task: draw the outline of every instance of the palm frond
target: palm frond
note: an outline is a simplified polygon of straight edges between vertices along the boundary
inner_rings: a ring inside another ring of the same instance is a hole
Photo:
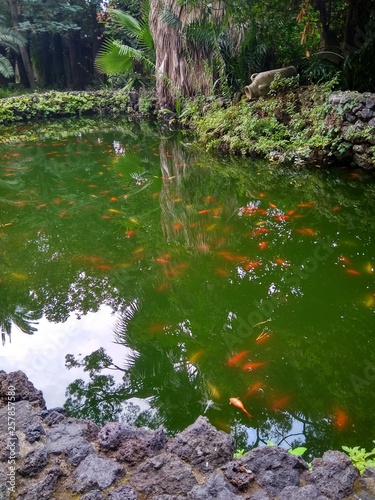
[[[18,52],[20,45],[24,45],[26,41],[24,37],[19,33],[10,28],[0,26],[0,44],[1,46],[9,48],[14,51]]]
[[[99,72],[107,74],[114,74],[118,73],[127,74],[134,68],[133,60],[129,57],[123,57],[125,49],[123,50],[124,47],[128,47],[113,39],[108,39],[103,42],[103,44],[95,60],[95,65]]]
[[[0,54],[0,74],[6,78],[10,78],[14,75],[14,71],[12,66],[9,60],[4,56]]]

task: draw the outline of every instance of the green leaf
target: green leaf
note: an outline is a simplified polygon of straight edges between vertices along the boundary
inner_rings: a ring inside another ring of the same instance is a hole
[[[307,450],[307,448],[305,447],[296,447],[298,448],[290,449],[288,451],[289,453],[295,456],[302,456]]]

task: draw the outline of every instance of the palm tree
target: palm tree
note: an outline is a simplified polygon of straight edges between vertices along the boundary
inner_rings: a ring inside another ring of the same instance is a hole
[[[155,66],[155,53],[153,39],[149,27],[148,20],[149,4],[147,3],[144,9],[143,20],[139,21],[129,14],[116,9],[108,9],[112,20],[117,23],[127,36],[133,42],[133,46],[125,44],[118,40],[111,38],[105,40],[95,62],[97,68],[100,72],[108,74],[122,74],[139,78],[153,74]]]
[[[7,52],[10,50],[15,52],[19,52],[19,47],[25,43],[24,37],[14,30],[3,25],[3,21],[4,20],[0,19],[0,52],[2,48]],[[14,70],[9,60],[5,55],[0,53],[0,74],[6,78],[11,78],[14,74]]]

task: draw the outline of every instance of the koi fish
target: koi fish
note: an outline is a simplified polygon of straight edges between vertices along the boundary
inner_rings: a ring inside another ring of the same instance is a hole
[[[176,231],[177,231],[181,229],[182,228],[182,224],[181,222],[177,222],[171,227]]]
[[[125,232],[125,237],[130,238],[134,236],[135,232],[135,231],[131,229],[132,230],[127,230],[129,231]]]
[[[215,398],[218,399],[220,399],[221,395],[219,391],[215,385],[210,382],[207,382],[207,386],[211,395]]]
[[[207,196],[204,198],[204,202],[207,203],[212,203],[216,200],[211,196]]]
[[[333,206],[331,210],[333,211],[331,212],[336,212],[342,209],[341,208],[341,207],[337,205],[335,206]]]
[[[346,271],[348,274],[355,275],[359,275],[361,274],[357,271],[353,269],[346,269]]]
[[[276,208],[278,207],[274,204],[270,202],[269,201],[269,206],[272,208]]]
[[[188,360],[191,364],[195,364],[201,357],[203,353],[203,351],[196,351],[198,352],[193,353],[189,359]]]
[[[98,188],[98,186],[94,184],[89,184],[88,187],[91,188]]]
[[[281,410],[285,408],[288,405],[292,398],[290,397],[292,396],[286,396],[276,400],[272,403],[271,408],[272,411]]]
[[[260,265],[261,263],[261,261],[249,261],[251,262],[247,262],[245,266],[243,266],[243,269],[246,270],[251,270]]]
[[[262,250],[262,251],[266,249],[268,245],[268,243],[264,241],[262,242],[260,242],[259,245],[260,250]]]
[[[107,220],[112,219],[112,216],[106,215],[102,215],[101,217],[102,219]]]
[[[258,345],[263,343],[269,339],[271,335],[271,333],[267,331],[263,331],[260,335],[259,334],[255,341]]]
[[[242,262],[247,261],[247,257],[234,254],[232,252],[226,251],[221,251],[216,253],[218,255],[229,261],[234,262]]]
[[[229,276],[229,272],[227,270],[220,268],[216,268],[218,269],[215,269],[216,274],[217,274],[222,277],[227,277]]]
[[[348,258],[343,255],[341,255],[338,260],[348,265],[350,265],[350,262]]]
[[[211,212],[211,209],[204,209],[197,212],[199,213],[197,214],[201,215],[206,214]]]
[[[147,328],[147,331],[150,332],[158,332],[164,330],[168,325],[164,323],[160,323],[160,324],[153,325]]]
[[[166,283],[161,283],[157,288],[156,290],[159,292],[161,292],[165,291],[168,287],[169,285]]]
[[[290,217],[287,215],[275,215],[274,218],[275,220],[280,222],[287,221]]]
[[[110,201],[118,201],[118,198],[114,196],[113,195],[110,199]]]
[[[204,252],[208,252],[210,250],[210,246],[207,244],[201,244],[196,247],[196,249],[201,251]]]
[[[162,264],[168,264],[169,262],[169,261],[163,258],[156,258],[155,261]]]
[[[310,202],[298,204],[299,207],[304,207],[304,208],[313,206],[317,203],[314,201],[310,201]]]
[[[262,367],[266,365],[266,362],[251,362],[253,363],[248,363],[244,365],[242,369],[245,371],[252,371]]]
[[[242,359],[250,352],[247,350],[236,354],[230,357],[227,362],[227,366],[232,366],[237,364],[242,361]]]
[[[365,264],[364,268],[366,273],[371,274],[374,272],[374,266],[371,262],[367,262],[369,263]]]
[[[255,237],[262,234],[266,234],[270,232],[270,230],[266,228],[260,227],[250,233],[250,235]]]
[[[263,198],[267,195],[266,194],[262,192],[257,195],[261,198]]]
[[[252,418],[252,415],[245,409],[243,404],[241,400],[238,398],[230,398],[229,400],[230,404],[231,404],[243,412],[250,418]]]
[[[345,411],[341,409],[337,408],[335,411],[334,418],[334,425],[340,430],[342,430],[348,426],[349,422],[349,418]]]
[[[371,294],[366,297],[364,301],[365,306],[369,308],[373,307],[373,306],[375,303],[375,294]]]
[[[120,210],[114,209],[110,208],[112,209],[108,209],[108,212],[117,214],[121,214],[122,212]]]
[[[263,383],[260,381],[258,381],[253,384],[253,385],[249,387],[247,391],[246,396],[250,396],[257,393],[263,388]]]
[[[315,231],[310,228],[302,228],[300,229],[296,229],[295,231],[303,235],[311,236],[315,236],[317,234],[316,231]]]
[[[289,262],[286,261],[280,258],[277,258],[273,261],[276,263],[281,266],[288,266],[290,265]]]

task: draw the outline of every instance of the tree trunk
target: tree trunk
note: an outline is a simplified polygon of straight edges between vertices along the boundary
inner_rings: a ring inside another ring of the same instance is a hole
[[[191,22],[201,20],[205,14],[206,3],[190,8],[186,3],[181,5],[178,0],[150,0],[150,28],[154,40],[156,55],[156,91],[159,108],[174,109],[179,95],[188,97],[198,94],[208,95],[212,90],[213,86],[212,59],[204,53],[204,49],[195,44],[188,46],[183,39],[183,30]],[[168,24],[161,18],[160,14],[164,9],[171,12],[179,22],[178,26]],[[224,13],[224,6],[220,7],[220,2],[213,2],[216,7],[216,15],[221,18]]]
[[[81,40],[79,31],[75,31],[70,34],[68,41],[68,45],[70,62],[70,66],[72,78],[72,84],[73,90],[84,90],[84,83],[82,67],[81,54]]]
[[[20,53],[25,71],[28,79],[29,85],[34,91],[37,87],[33,71],[28,52],[27,47],[22,45],[18,48],[20,49]],[[8,0],[8,4],[10,13],[12,19],[13,27],[17,30],[19,22],[18,8],[14,0]]]

